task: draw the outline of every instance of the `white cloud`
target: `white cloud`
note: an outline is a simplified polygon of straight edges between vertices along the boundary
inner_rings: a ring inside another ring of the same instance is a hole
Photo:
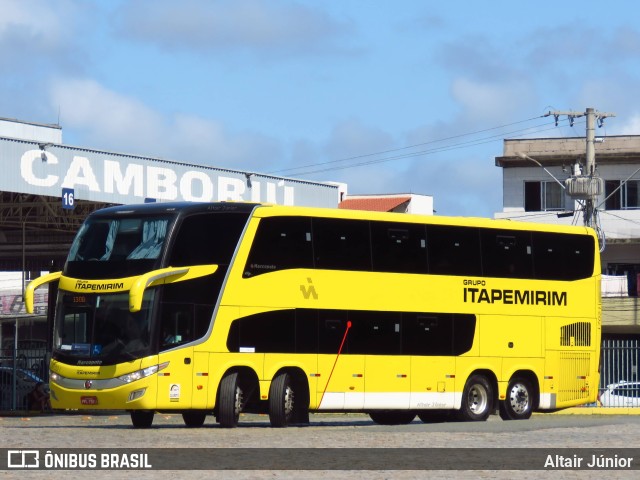
[[[485,82],[473,81],[467,78],[457,78],[452,83],[452,96],[460,105],[463,111],[462,116],[468,121],[483,121],[489,124],[496,122],[503,122],[505,118],[521,118],[522,114],[520,112],[524,103],[534,95],[528,84],[516,80],[503,82]]]
[[[6,56],[11,54],[29,57],[33,55],[49,54],[70,48],[77,33],[76,27],[77,9],[83,10],[74,0],[62,0],[54,2],[39,0],[23,0],[19,1],[5,0],[0,0],[0,51],[5,57],[2,61],[6,61]]]
[[[311,7],[291,1],[227,0],[214,2],[199,0],[186,0],[179,2],[171,0],[139,0],[126,3],[115,12],[114,23],[119,34],[140,41],[155,43],[164,48],[195,51],[207,51],[225,49],[244,49],[254,51],[306,52],[327,47],[335,36],[340,36],[350,29],[349,24],[334,19],[320,8]]]
[[[281,154],[278,144],[265,136],[249,132],[235,133],[227,131],[220,122],[181,113],[166,117],[135,98],[115,92],[90,79],[66,79],[56,81],[51,92],[51,103],[61,107],[62,123],[67,127],[81,132],[89,147],[113,151],[166,158],[177,161],[199,163],[220,167],[252,170],[261,167],[263,171],[269,166],[264,164]]]
[[[635,113],[621,126],[620,131],[621,135],[640,135],[640,113]]]
[[[51,93],[52,103],[60,107],[62,123],[66,126],[85,132],[87,140],[95,146],[99,145],[105,147],[105,143],[114,143],[125,148],[129,148],[141,143],[152,144],[161,137],[163,128],[160,116],[138,100],[112,91],[104,87],[94,80],[88,79],[64,79],[54,82]]]

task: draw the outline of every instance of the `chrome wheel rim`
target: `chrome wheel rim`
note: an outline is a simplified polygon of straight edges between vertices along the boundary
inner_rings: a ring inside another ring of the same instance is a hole
[[[235,399],[234,406],[234,412],[236,416],[240,416],[239,415],[242,409],[243,393],[240,387],[236,387]]]
[[[524,413],[528,409],[529,403],[529,393],[525,385],[521,383],[517,383],[512,386],[509,392],[509,402],[512,409],[515,413],[520,414]]]
[[[469,393],[467,398],[468,406],[470,411],[477,415],[482,414],[486,410],[488,403],[488,393],[486,389],[481,385],[475,385],[469,389]]]
[[[294,405],[294,392],[292,388],[288,386],[285,390],[284,401],[284,411],[286,416],[290,416],[292,414]]]

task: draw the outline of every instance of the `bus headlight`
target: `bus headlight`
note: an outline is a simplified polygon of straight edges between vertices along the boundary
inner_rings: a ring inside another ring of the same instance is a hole
[[[124,375],[117,377],[120,380],[125,383],[130,383],[152,375],[166,368],[169,364],[169,362],[165,362],[165,363],[149,367]]]
[[[61,384],[61,382],[66,378],[59,375],[59,374],[52,371],[50,371],[50,375],[49,376],[50,382]]]

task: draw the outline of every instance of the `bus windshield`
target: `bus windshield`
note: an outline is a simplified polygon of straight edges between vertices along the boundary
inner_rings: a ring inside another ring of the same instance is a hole
[[[159,261],[166,239],[171,217],[154,217],[112,218],[98,217],[89,219],[82,226],[73,242],[67,259],[66,270],[70,276],[78,278],[102,278],[112,276],[126,276],[138,274],[154,269]]]
[[[129,293],[97,295],[85,295],[63,292],[59,293],[57,310],[58,320],[54,333],[54,355],[74,361],[81,360],[98,360],[102,363],[115,363],[141,357],[150,354],[152,349],[150,319],[154,293],[153,289],[146,291],[142,309],[134,314],[129,311]]]

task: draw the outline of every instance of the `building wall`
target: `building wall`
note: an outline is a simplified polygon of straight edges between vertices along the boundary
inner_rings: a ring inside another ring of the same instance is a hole
[[[0,137],[0,165],[4,173],[0,177],[0,191],[23,193],[53,197],[61,197],[63,189],[73,189],[77,200],[126,204],[141,203],[147,199],[158,201],[243,201],[262,202],[292,205],[336,208],[339,200],[339,185],[331,183],[310,182],[286,178],[165,160],[156,158],[129,155],[60,145],[43,145],[36,142]]]
[[[0,137],[5,137],[25,140],[29,140],[45,144],[49,143],[58,144],[62,144],[62,128],[58,125],[54,125],[40,124],[32,122],[25,122],[12,119],[0,118]]]
[[[503,181],[503,210],[494,214],[495,218],[556,224],[584,225],[579,203],[565,197],[565,211],[576,210],[573,216],[559,217],[557,211],[535,211],[525,212],[525,181],[554,181],[549,172],[562,182],[571,175],[571,166],[577,162],[585,165],[586,142],[584,138],[555,138],[551,139],[505,140],[503,155],[496,158],[496,165],[502,167]],[[626,296],[607,296],[602,299],[602,313],[603,335],[623,334],[640,335],[640,309],[638,291],[640,268],[640,209],[605,210],[605,191],[597,199],[599,225],[605,236],[604,250],[601,255],[603,273],[623,276],[627,283]],[[615,136],[595,143],[597,174],[604,180],[640,180],[640,136]],[[544,168],[527,158],[523,158],[523,153],[541,163]]]

